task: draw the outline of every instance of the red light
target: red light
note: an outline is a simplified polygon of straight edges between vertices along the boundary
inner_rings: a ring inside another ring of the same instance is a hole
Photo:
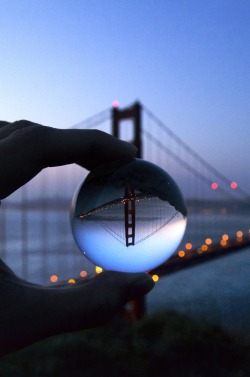
[[[214,181],[211,185],[211,188],[214,190],[218,189],[219,185],[215,182]]]
[[[239,185],[235,182],[231,182],[230,186],[232,189],[236,189],[238,186]]]
[[[114,100],[112,104],[113,109],[114,108],[118,108],[119,106],[119,101],[115,100]]]

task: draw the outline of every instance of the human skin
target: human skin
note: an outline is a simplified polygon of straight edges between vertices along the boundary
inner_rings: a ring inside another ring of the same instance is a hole
[[[33,284],[20,278],[0,259],[0,356],[32,344],[50,336],[71,331],[75,331],[99,325],[109,320],[128,302],[139,298],[148,293],[153,287],[154,283],[148,274],[140,273],[124,273],[112,271],[106,271],[88,279],[79,280],[73,285],[63,285],[50,287]],[[47,167],[76,163],[85,168],[91,170],[103,164],[116,160],[125,162],[135,157],[136,149],[130,144],[97,130],[77,130],[71,129],[65,130],[42,126],[25,120],[12,123],[6,122],[0,122],[0,200],[4,199],[30,180],[42,170]]]

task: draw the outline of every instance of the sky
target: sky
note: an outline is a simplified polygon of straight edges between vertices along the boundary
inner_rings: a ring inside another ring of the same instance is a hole
[[[137,100],[144,104],[191,147],[222,173],[236,181],[245,190],[250,192],[250,178],[248,173],[250,166],[249,148],[250,102],[250,0],[244,0],[86,0],[0,0],[0,119],[11,121],[25,119],[53,127],[67,128],[111,106],[114,100],[118,100],[122,109]]]

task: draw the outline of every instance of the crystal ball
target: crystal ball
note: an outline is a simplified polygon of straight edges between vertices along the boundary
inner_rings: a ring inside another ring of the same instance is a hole
[[[175,252],[183,237],[186,226],[186,209],[181,192],[174,180],[164,170],[152,163],[137,158],[127,163],[118,166],[114,163],[97,169],[91,172],[77,190],[72,200],[71,213],[71,223],[73,236],[79,248],[88,259],[96,265],[108,270],[112,270],[124,272],[144,272],[152,270],[163,263]]]

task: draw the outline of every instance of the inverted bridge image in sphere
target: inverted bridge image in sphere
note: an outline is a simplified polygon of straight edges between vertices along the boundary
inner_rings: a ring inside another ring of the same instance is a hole
[[[74,237],[81,251],[94,263],[104,268],[108,269],[131,272],[147,271],[166,261],[176,250],[184,234],[186,226],[186,211],[180,191],[175,183],[167,173],[153,164],[140,160],[134,161],[114,169],[109,167],[105,170],[89,174],[85,181],[77,192],[73,201],[72,210],[72,228]]]

